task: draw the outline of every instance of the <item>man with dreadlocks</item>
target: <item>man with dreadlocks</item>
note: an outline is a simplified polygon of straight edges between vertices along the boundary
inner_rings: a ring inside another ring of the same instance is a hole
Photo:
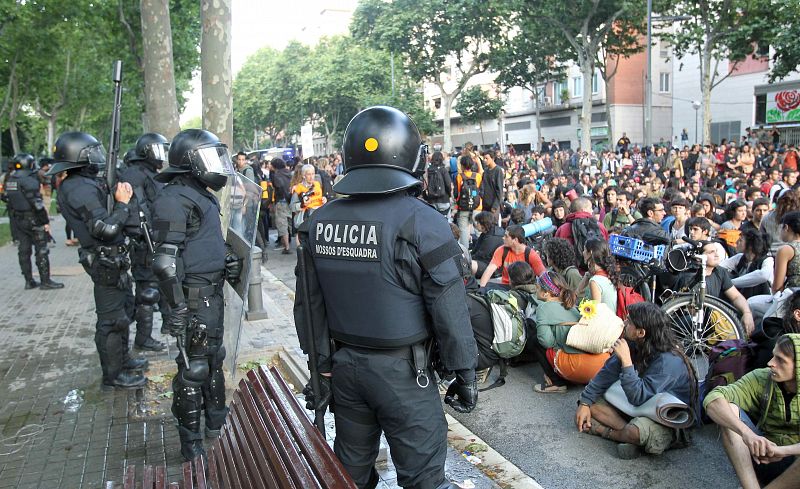
[[[603,395],[618,379],[630,404],[640,406],[657,394],[666,392],[676,397],[694,409],[697,402],[697,383],[693,369],[688,360],[676,346],[677,342],[672,333],[668,316],[654,303],[643,302],[628,306],[628,318],[624,324],[623,337],[617,340],[613,347],[613,355],[581,393],[576,414],[576,423],[580,432],[585,432],[618,442],[618,455],[624,459],[636,458],[640,447],[650,454],[659,454],[670,448],[679,446],[682,442],[676,431],[645,417],[631,418],[604,401]]]

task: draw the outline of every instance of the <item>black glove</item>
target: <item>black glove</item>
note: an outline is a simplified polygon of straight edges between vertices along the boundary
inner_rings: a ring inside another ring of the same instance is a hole
[[[306,409],[315,411],[318,410],[325,410],[331,402],[331,381],[330,377],[319,375],[319,382],[321,393],[318,400],[312,389],[310,381],[304,388],[302,392],[304,394],[306,402]]]
[[[189,311],[186,305],[180,305],[171,310],[169,315],[164,320],[164,327],[172,336],[177,337],[184,335],[188,327],[190,320],[190,316]]]
[[[242,269],[242,260],[230,247],[226,247],[225,265],[226,273],[226,277],[229,282],[234,283],[238,281],[240,277]]]
[[[470,413],[474,408],[477,402],[478,394],[477,384],[474,369],[457,373],[456,378],[450,385],[445,395],[444,402],[460,413]]]

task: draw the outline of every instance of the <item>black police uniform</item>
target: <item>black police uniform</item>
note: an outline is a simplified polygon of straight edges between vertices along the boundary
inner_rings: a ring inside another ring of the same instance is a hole
[[[18,241],[18,257],[22,273],[26,281],[26,288],[31,288],[37,285],[32,276],[31,256],[33,247],[36,253],[35,260],[39,273],[41,282],[44,288],[61,288],[64,284],[57,284],[50,279],[50,271],[48,241],[47,233],[43,227],[49,223],[49,218],[39,191],[39,180],[35,171],[29,168],[16,169],[6,181],[6,192],[10,217],[16,230],[16,237]]]
[[[403,181],[397,186],[390,180],[380,195],[357,195],[333,201],[318,209],[300,228],[300,239],[307,257],[312,324],[328,326],[314,331],[320,371],[333,373],[331,379],[336,429],[334,451],[359,487],[375,487],[378,479],[374,464],[378,453],[381,430],[387,435],[400,486],[416,488],[451,487],[444,477],[447,427],[431,365],[430,345],[435,337],[442,365],[446,370],[470,373],[473,382],[478,353],[465,302],[465,290],[458,263],[462,254],[445,218],[431,207],[408,193],[408,188],[421,183],[408,173],[390,169]],[[303,291],[299,280],[295,306],[295,319],[301,346],[309,353],[312,340],[304,328]],[[378,108],[376,116],[410,120],[394,108]],[[337,193],[356,194],[335,186]],[[332,354],[331,339],[337,348]]]
[[[167,307],[166,301],[160,299],[157,280],[151,268],[152,258],[142,227],[141,212],[146,223],[151,223],[153,204],[159,190],[164,185],[154,180],[157,173],[155,165],[145,160],[131,160],[127,169],[120,176],[120,181],[130,183],[134,194],[129,203],[130,211],[125,227],[125,234],[130,238],[129,249],[132,276],[135,282],[135,307],[136,335],[134,341],[134,348],[155,351],[163,350],[165,346],[152,338],[153,320],[155,305],[159,304],[162,315]]]
[[[111,386],[124,372],[123,368],[131,365],[132,360],[129,356],[129,337],[128,330],[133,312],[134,299],[128,270],[130,266],[122,228],[130,212],[127,204],[116,202],[110,215],[105,207],[107,192],[104,185],[99,179],[84,172],[77,173],[73,171],[62,181],[57,194],[57,200],[63,215],[80,243],[79,261],[94,282],[94,294],[97,318],[95,340],[101,364],[104,385]]]

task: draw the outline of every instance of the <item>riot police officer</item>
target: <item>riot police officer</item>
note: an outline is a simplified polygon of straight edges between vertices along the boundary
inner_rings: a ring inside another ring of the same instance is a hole
[[[231,275],[237,275],[235,256],[231,261],[221,230],[219,203],[210,190],[220,191],[234,171],[227,149],[213,133],[199,129],[188,129],[176,135],[170,146],[168,157],[169,165],[155,180],[168,183],[159,193],[153,205],[153,224],[155,248],[152,269],[159,281],[160,292],[171,310],[163,325],[177,340],[181,353],[176,359],[179,371],[173,380],[173,397],[172,412],[177,420],[182,455],[187,461],[204,454],[201,429],[201,414],[205,410],[205,434],[209,437],[217,437],[226,415],[224,376],[222,371],[225,349],[222,344],[224,307],[223,287],[226,271]]]
[[[416,126],[401,110],[382,106],[364,109],[349,122],[343,144],[345,176],[334,187],[335,192],[349,196],[321,206],[299,229],[310,270],[306,272],[315,332],[310,339],[304,328],[302,287],[296,295],[295,318],[302,347],[308,354],[311,341],[316,340],[322,392],[312,394],[306,389],[308,407],[322,410],[332,394],[336,427],[335,452],[359,487],[375,487],[379,479],[373,463],[377,457],[381,430],[386,434],[401,487],[424,488],[454,487],[444,477],[447,427],[431,365],[432,342],[436,344],[442,367],[457,374],[445,400],[460,412],[471,412],[477,400],[475,373],[478,352],[470,324],[459,266],[461,252],[444,216],[416,197],[421,191],[421,177],[425,169],[426,153]]]
[[[154,309],[160,298],[157,280],[151,269],[152,256],[142,226],[152,222],[152,208],[157,192],[163,185],[154,179],[166,160],[169,144],[165,137],[156,133],[146,133],[137,140],[135,148],[127,153],[124,158],[127,168],[120,176],[120,181],[129,183],[133,190],[133,196],[129,204],[131,211],[125,227],[125,234],[130,238],[129,249],[132,276],[135,282],[135,308],[136,334],[134,340],[134,349],[161,352],[166,346],[152,337]]]
[[[18,256],[21,269],[26,282],[25,289],[31,289],[38,286],[41,290],[63,289],[63,284],[53,281],[50,276],[50,270],[48,240],[50,228],[48,214],[40,192],[40,186],[35,167],[35,159],[31,154],[22,153],[15,156],[13,160],[14,170],[6,182],[6,192],[10,217],[13,222],[12,226],[17,230],[18,248]],[[40,284],[33,279],[31,261],[32,246],[35,250],[35,261],[40,275]]]
[[[107,191],[105,183],[98,175],[105,169],[105,155],[102,145],[91,135],[81,132],[67,132],[59,136],[55,144],[54,163],[47,175],[53,175],[63,171],[67,173],[59,188],[57,199],[63,215],[79,241],[79,261],[94,283],[94,294],[97,318],[95,340],[101,364],[103,389],[142,387],[147,380],[140,372],[147,367],[147,360],[129,357],[128,332],[133,310],[133,299],[125,239],[122,230],[130,211],[128,206],[132,193],[130,185],[119,183],[114,191],[115,204],[110,214],[106,209]]]

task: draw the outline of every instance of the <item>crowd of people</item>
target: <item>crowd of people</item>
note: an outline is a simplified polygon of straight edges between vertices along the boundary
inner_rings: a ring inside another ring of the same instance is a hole
[[[679,147],[657,145],[640,149],[623,136],[614,151],[575,152],[542,142],[542,151],[503,152],[497,147],[480,151],[470,144],[450,155],[434,146],[420,196],[448,220],[463,252],[462,266],[472,324],[479,350],[478,380],[484,382],[499,359],[492,349],[491,315],[472,295],[499,288],[518,292],[526,305],[528,340],[524,353],[511,362],[538,361],[545,375],[533,388],[543,394],[567,392],[567,384],[584,384],[576,417],[577,429],[619,442],[620,457],[634,456],[642,450],[653,455],[687,443],[680,430],[669,429],[645,417],[631,418],[602,400],[604,391],[618,379],[631,402],[639,405],[658,393],[668,392],[694,408],[702,402],[702,383],[672,330],[669,317],[652,301],[627,307],[622,338],[604,353],[588,353],[567,344],[569,329],[581,319],[579,304],[591,300],[617,313],[620,289],[625,287],[620,272],[620,259],[610,252],[609,234],[622,234],[673,248],[695,243],[705,255],[707,294],[719,298],[736,312],[748,337],[762,349],[753,371],[732,385],[710,392],[704,399],[709,417],[723,429],[725,447],[744,487],[773,483],[770,487],[790,487],[800,474],[794,455],[800,450],[800,402],[796,396],[800,304],[800,232],[800,191],[797,187],[798,152],[793,144],[766,140],[750,130],[740,141]],[[339,154],[288,166],[280,158],[261,164],[263,178],[276,189],[264,208],[279,231],[279,246],[287,250],[296,225],[327,201],[338,198],[330,185],[342,176]],[[677,291],[691,287],[693,274],[675,274],[665,278],[669,289]],[[768,382],[770,399],[766,408],[741,392],[758,392]],[[730,415],[737,408],[754,419],[770,420],[757,426]],[[780,327],[765,334],[763,319],[779,321]]]

